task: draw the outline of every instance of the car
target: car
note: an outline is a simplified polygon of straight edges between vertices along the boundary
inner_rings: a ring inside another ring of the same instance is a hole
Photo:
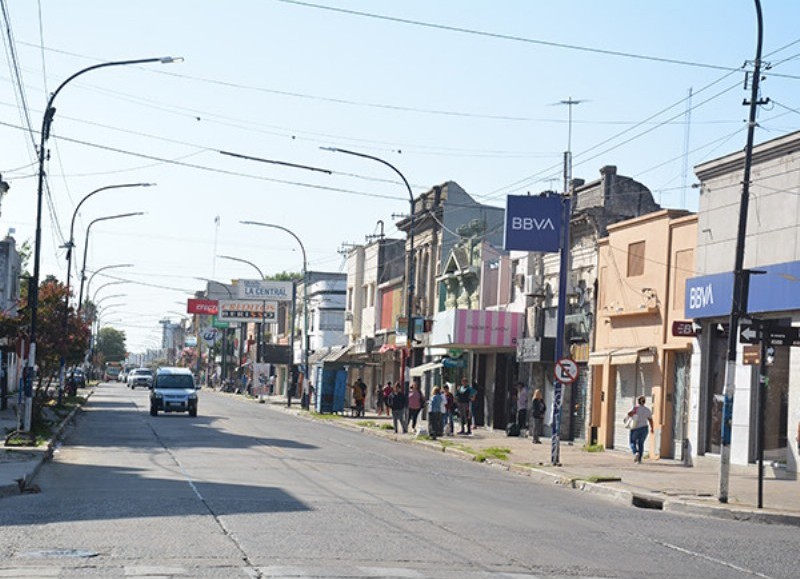
[[[86,377],[84,371],[80,368],[73,368],[68,371],[66,377],[66,381],[74,380],[76,386],[82,388],[86,387]]]
[[[150,415],[156,417],[159,411],[168,413],[173,412],[186,412],[193,417],[197,417],[198,405],[197,390],[192,372],[185,368],[169,367],[157,368],[151,388],[150,399]]]
[[[134,390],[137,386],[141,386],[149,388],[152,384],[153,378],[152,370],[148,368],[137,368],[130,371],[127,378],[127,386]]]

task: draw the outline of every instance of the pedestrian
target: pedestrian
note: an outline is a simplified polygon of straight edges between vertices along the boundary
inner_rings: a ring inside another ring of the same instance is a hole
[[[384,402],[385,402],[383,390],[378,383],[375,387],[374,395],[376,402],[376,411],[378,416],[383,416],[385,406]]]
[[[353,398],[355,402],[356,410],[356,416],[364,417],[367,389],[367,385],[358,377],[352,387],[353,389]],[[356,392],[357,389],[360,392]]]
[[[533,420],[533,444],[540,444],[541,442],[540,438],[543,434],[544,416],[545,418],[546,407],[541,390],[540,389],[536,389],[533,396],[531,412]]]
[[[273,374],[269,376],[268,385],[268,395],[270,396],[274,395],[276,378],[274,374]]]
[[[387,417],[391,414],[391,407],[389,401],[389,399],[392,394],[394,390],[390,381],[388,381],[384,387],[382,393]]]
[[[409,424],[412,430],[416,429],[417,420],[418,416],[422,409],[424,404],[424,398],[421,393],[417,384],[418,383],[413,382],[410,387],[408,398]]]
[[[471,435],[472,431],[471,420],[472,420],[471,411],[471,405],[474,400],[476,394],[475,389],[470,386],[468,379],[464,377],[456,391],[455,396],[461,424],[461,428],[459,434],[464,434]]]
[[[646,397],[641,395],[638,399],[638,405],[633,408],[627,415],[629,422],[630,431],[629,436],[630,446],[634,456],[634,462],[641,463],[644,450],[644,446],[648,433],[648,424],[649,426],[649,432],[653,433],[652,411],[645,406]]]
[[[441,392],[441,388],[437,386],[433,389],[428,408],[428,420],[430,437],[434,440],[439,436],[443,435],[442,419],[445,405],[445,399]]]
[[[402,385],[399,382],[395,384],[393,393],[390,396],[388,405],[391,409],[393,422],[394,432],[398,434],[398,423],[399,423],[405,435],[408,431],[405,413],[406,407],[406,396],[403,391]]]
[[[520,430],[526,429],[528,426],[527,420],[528,408],[529,390],[526,384],[522,382],[518,382],[516,387],[517,395],[517,413],[516,420]]]
[[[443,431],[451,436],[454,431],[454,421],[455,399],[452,393],[449,383],[445,383],[442,394],[445,399],[445,405],[443,417]]]

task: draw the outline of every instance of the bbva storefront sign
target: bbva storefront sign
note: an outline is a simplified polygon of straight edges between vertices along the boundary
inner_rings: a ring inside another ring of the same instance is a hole
[[[504,250],[513,250],[551,252],[559,252],[561,241],[562,211],[562,197],[557,195],[547,196],[529,196],[507,196],[505,223]]]

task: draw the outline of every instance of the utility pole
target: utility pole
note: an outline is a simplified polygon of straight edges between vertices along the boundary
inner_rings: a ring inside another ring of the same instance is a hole
[[[768,103],[768,99],[759,100],[759,90],[763,37],[763,21],[760,0],[754,0],[757,19],[757,45],[752,78],[750,101],[745,100],[743,104],[749,104],[749,114],[747,138],[746,144],[735,257],[733,294],[728,333],[728,344],[725,384],[723,394],[723,410],[721,431],[720,469],[718,495],[718,500],[722,503],[728,503],[733,406],[734,402],[738,331],[740,318],[747,312],[748,300],[748,291],[750,272],[743,267],[749,200],[749,192],[753,150],[754,134],[756,123],[757,106]]]

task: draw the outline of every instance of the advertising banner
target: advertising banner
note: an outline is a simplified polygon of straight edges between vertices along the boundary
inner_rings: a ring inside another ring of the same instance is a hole
[[[282,281],[254,280],[238,280],[237,285],[240,299],[253,300],[282,301],[291,301],[292,297],[292,282]]]
[[[218,321],[239,322],[246,321],[257,322],[264,321],[269,323],[277,321],[277,315],[278,303],[273,301],[237,300],[219,300]]]
[[[188,299],[187,306],[187,313],[203,315],[216,315],[218,310],[218,304],[217,300],[199,299]]]
[[[548,252],[559,252],[561,241],[562,211],[562,198],[557,195],[551,196],[507,196],[505,223],[504,250],[514,250]]]

